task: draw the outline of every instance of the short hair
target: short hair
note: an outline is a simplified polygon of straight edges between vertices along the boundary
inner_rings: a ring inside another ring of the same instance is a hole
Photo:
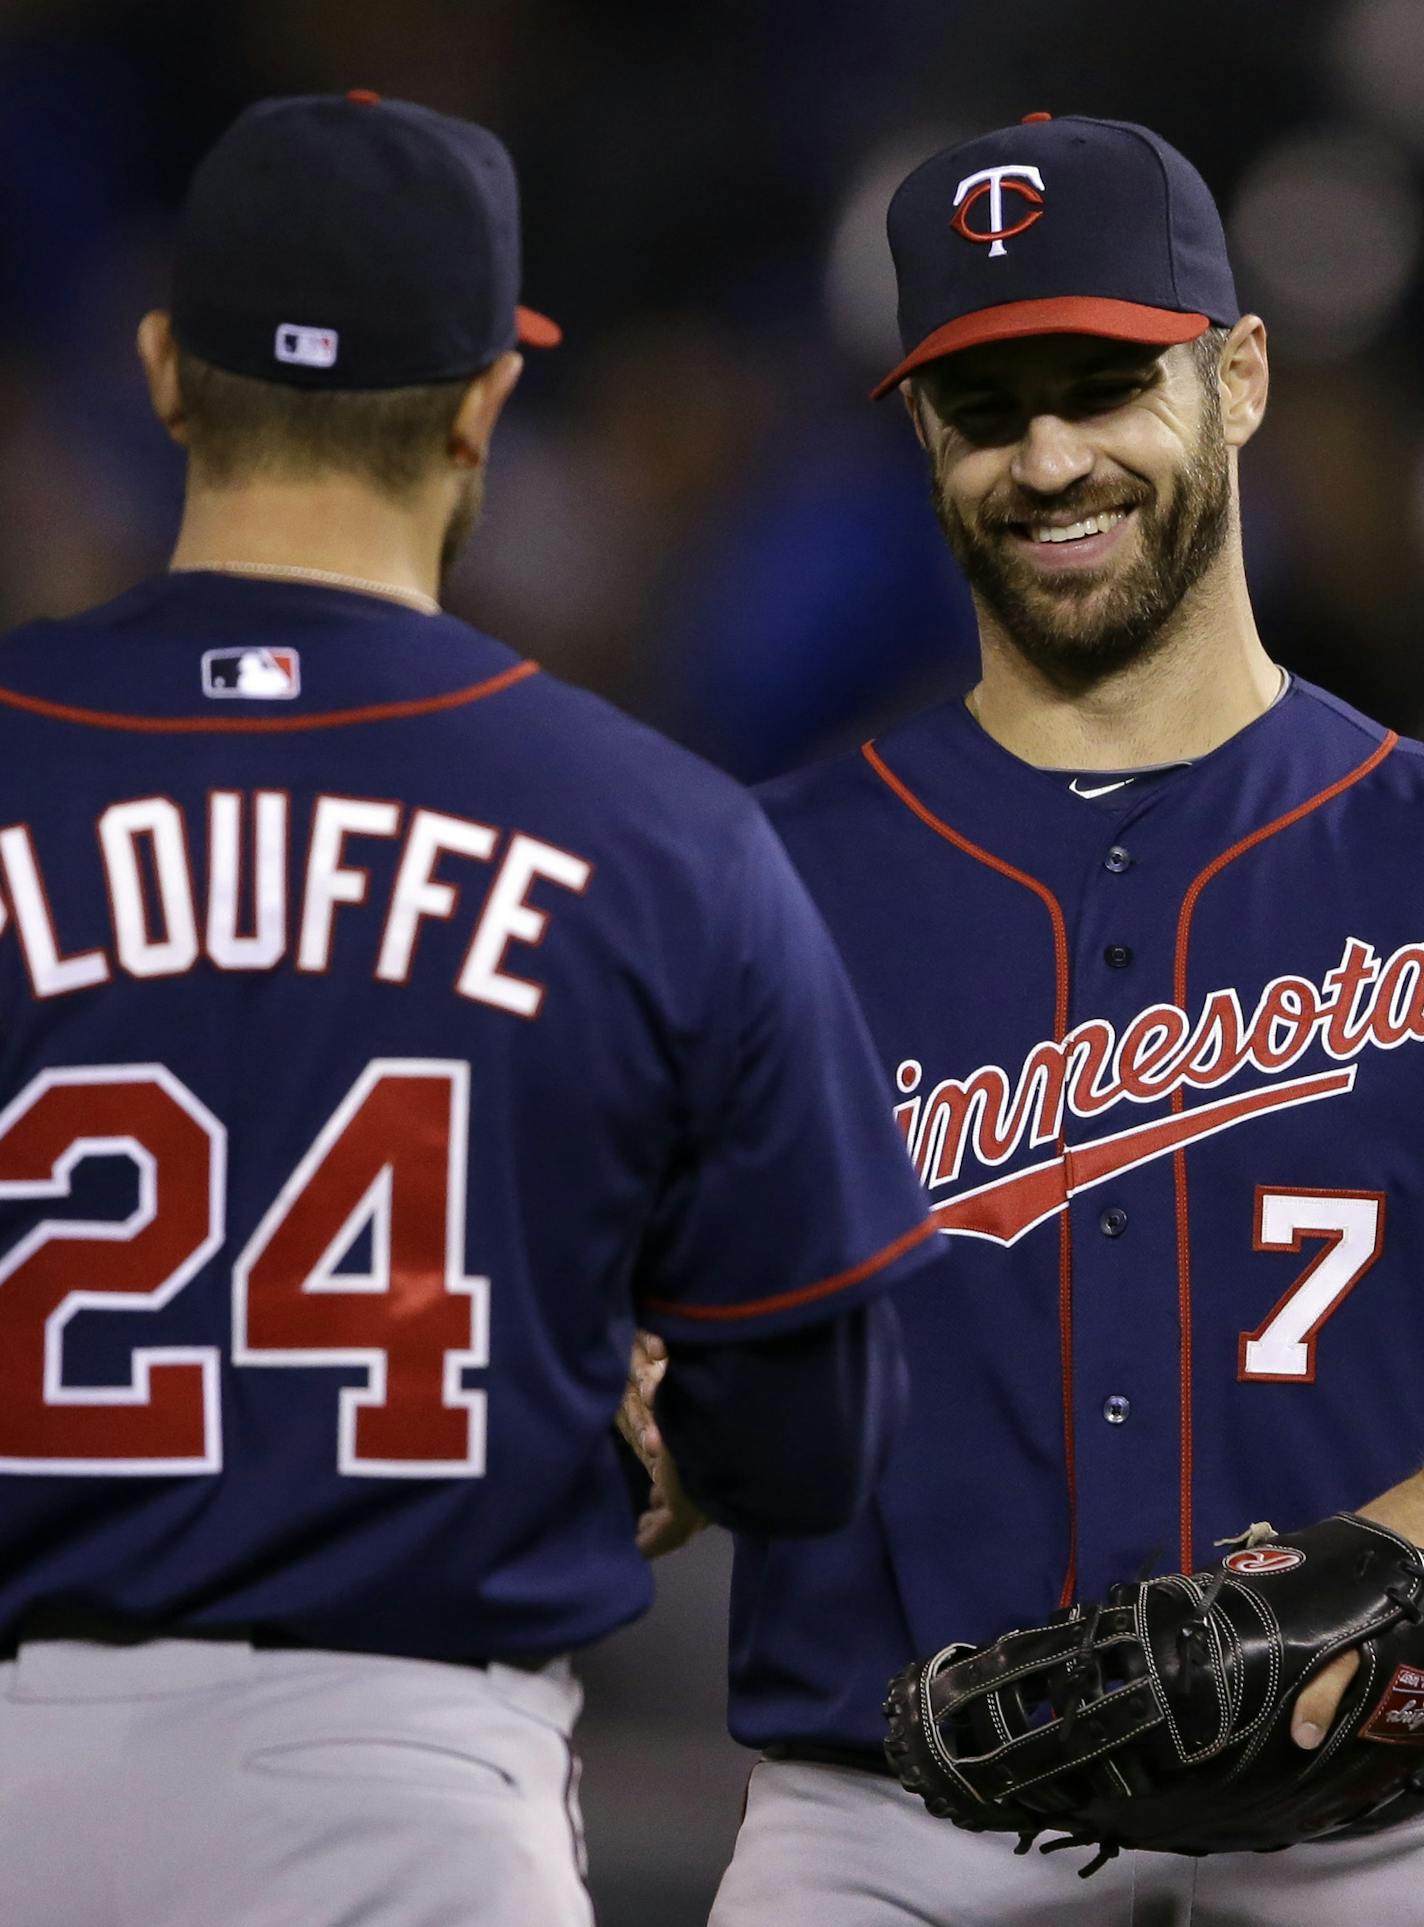
[[[447,449],[450,431],[468,379],[380,390],[318,390],[231,373],[186,352],[179,351],[178,378],[190,452],[208,482],[227,487],[261,477],[303,481],[339,474],[352,475],[390,496],[405,496],[423,481]]]
[[[1222,347],[1232,330],[1228,327],[1213,323],[1200,335],[1193,339],[1191,346],[1198,376],[1208,396],[1216,396]]]

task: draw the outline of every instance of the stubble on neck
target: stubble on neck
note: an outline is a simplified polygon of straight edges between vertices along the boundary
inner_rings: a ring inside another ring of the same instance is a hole
[[[1154,533],[1162,551],[1162,573],[1128,597],[1110,597],[1100,635],[1061,636],[987,556],[964,555],[968,532],[956,530],[943,500],[938,506],[952,544],[967,563],[979,622],[983,676],[970,702],[977,721],[1011,753],[1039,766],[1120,769],[1203,756],[1270,707],[1281,687],[1280,671],[1267,655],[1256,629],[1244,572],[1235,457],[1205,440],[1183,480],[1188,492]],[[1164,608],[1151,608],[1158,589],[1168,592]]]
[[[1256,630],[1238,544],[1232,542],[1161,627],[1152,648],[1087,686],[1053,677],[1026,657],[996,616],[977,596],[983,672],[969,703],[976,720],[1000,744],[1022,760],[1040,767],[1120,770],[1204,756],[1265,712],[1279,695],[1282,673],[1267,653]]]

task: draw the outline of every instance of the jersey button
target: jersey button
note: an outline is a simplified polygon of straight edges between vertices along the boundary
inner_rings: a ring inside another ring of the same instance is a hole
[[[1130,853],[1123,846],[1112,846],[1103,859],[1105,869],[1114,874],[1121,874],[1131,866],[1132,860]]]
[[[1116,1238],[1122,1235],[1128,1224],[1128,1214],[1123,1207],[1111,1206],[1102,1212],[1099,1222],[1102,1233],[1109,1238]]]
[[[1130,1414],[1131,1404],[1129,1398],[1123,1395],[1111,1395],[1104,1400],[1103,1415],[1107,1422],[1114,1425],[1120,1425],[1126,1422]]]
[[[1109,944],[1104,951],[1104,959],[1108,966],[1117,969],[1126,968],[1132,961],[1134,953],[1130,947],[1120,944]]]

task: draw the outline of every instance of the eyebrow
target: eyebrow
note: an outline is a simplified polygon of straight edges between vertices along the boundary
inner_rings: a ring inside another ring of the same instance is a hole
[[[1069,382],[1099,379],[1105,376],[1146,377],[1160,369],[1162,350],[1150,344],[1103,342],[1101,352],[1089,354],[1064,377]],[[988,372],[972,373],[944,370],[932,378],[932,393],[950,405],[962,405],[968,400],[997,399],[1011,395],[1015,384],[1012,377],[1001,377]]]
[[[1082,373],[1114,372],[1121,369],[1144,370],[1160,365],[1163,350],[1154,344],[1124,343],[1105,343],[1103,353],[1098,357],[1085,357]]]

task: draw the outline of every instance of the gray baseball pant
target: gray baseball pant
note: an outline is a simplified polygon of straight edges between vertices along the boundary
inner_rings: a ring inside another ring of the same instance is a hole
[[[932,1816],[894,1781],[851,1768],[794,1761],[760,1761],[752,1771],[745,1818],[708,1927],[999,1927],[1280,1927],[1419,1927],[1424,1920],[1424,1820],[1357,1841],[1305,1845],[1282,1853],[1221,1855],[1198,1859],[1154,1853],[1124,1853],[1086,1881],[1076,1871],[1091,1856],[1085,1849],[1015,1856],[1013,1835],[966,1833]]]
[[[0,1669],[0,1919],[9,1927],[534,1927],[591,1927],[569,1740],[582,1697],[566,1660],[532,1671],[193,1641],[164,1641],[128,1648],[55,1641],[28,1645]]]

